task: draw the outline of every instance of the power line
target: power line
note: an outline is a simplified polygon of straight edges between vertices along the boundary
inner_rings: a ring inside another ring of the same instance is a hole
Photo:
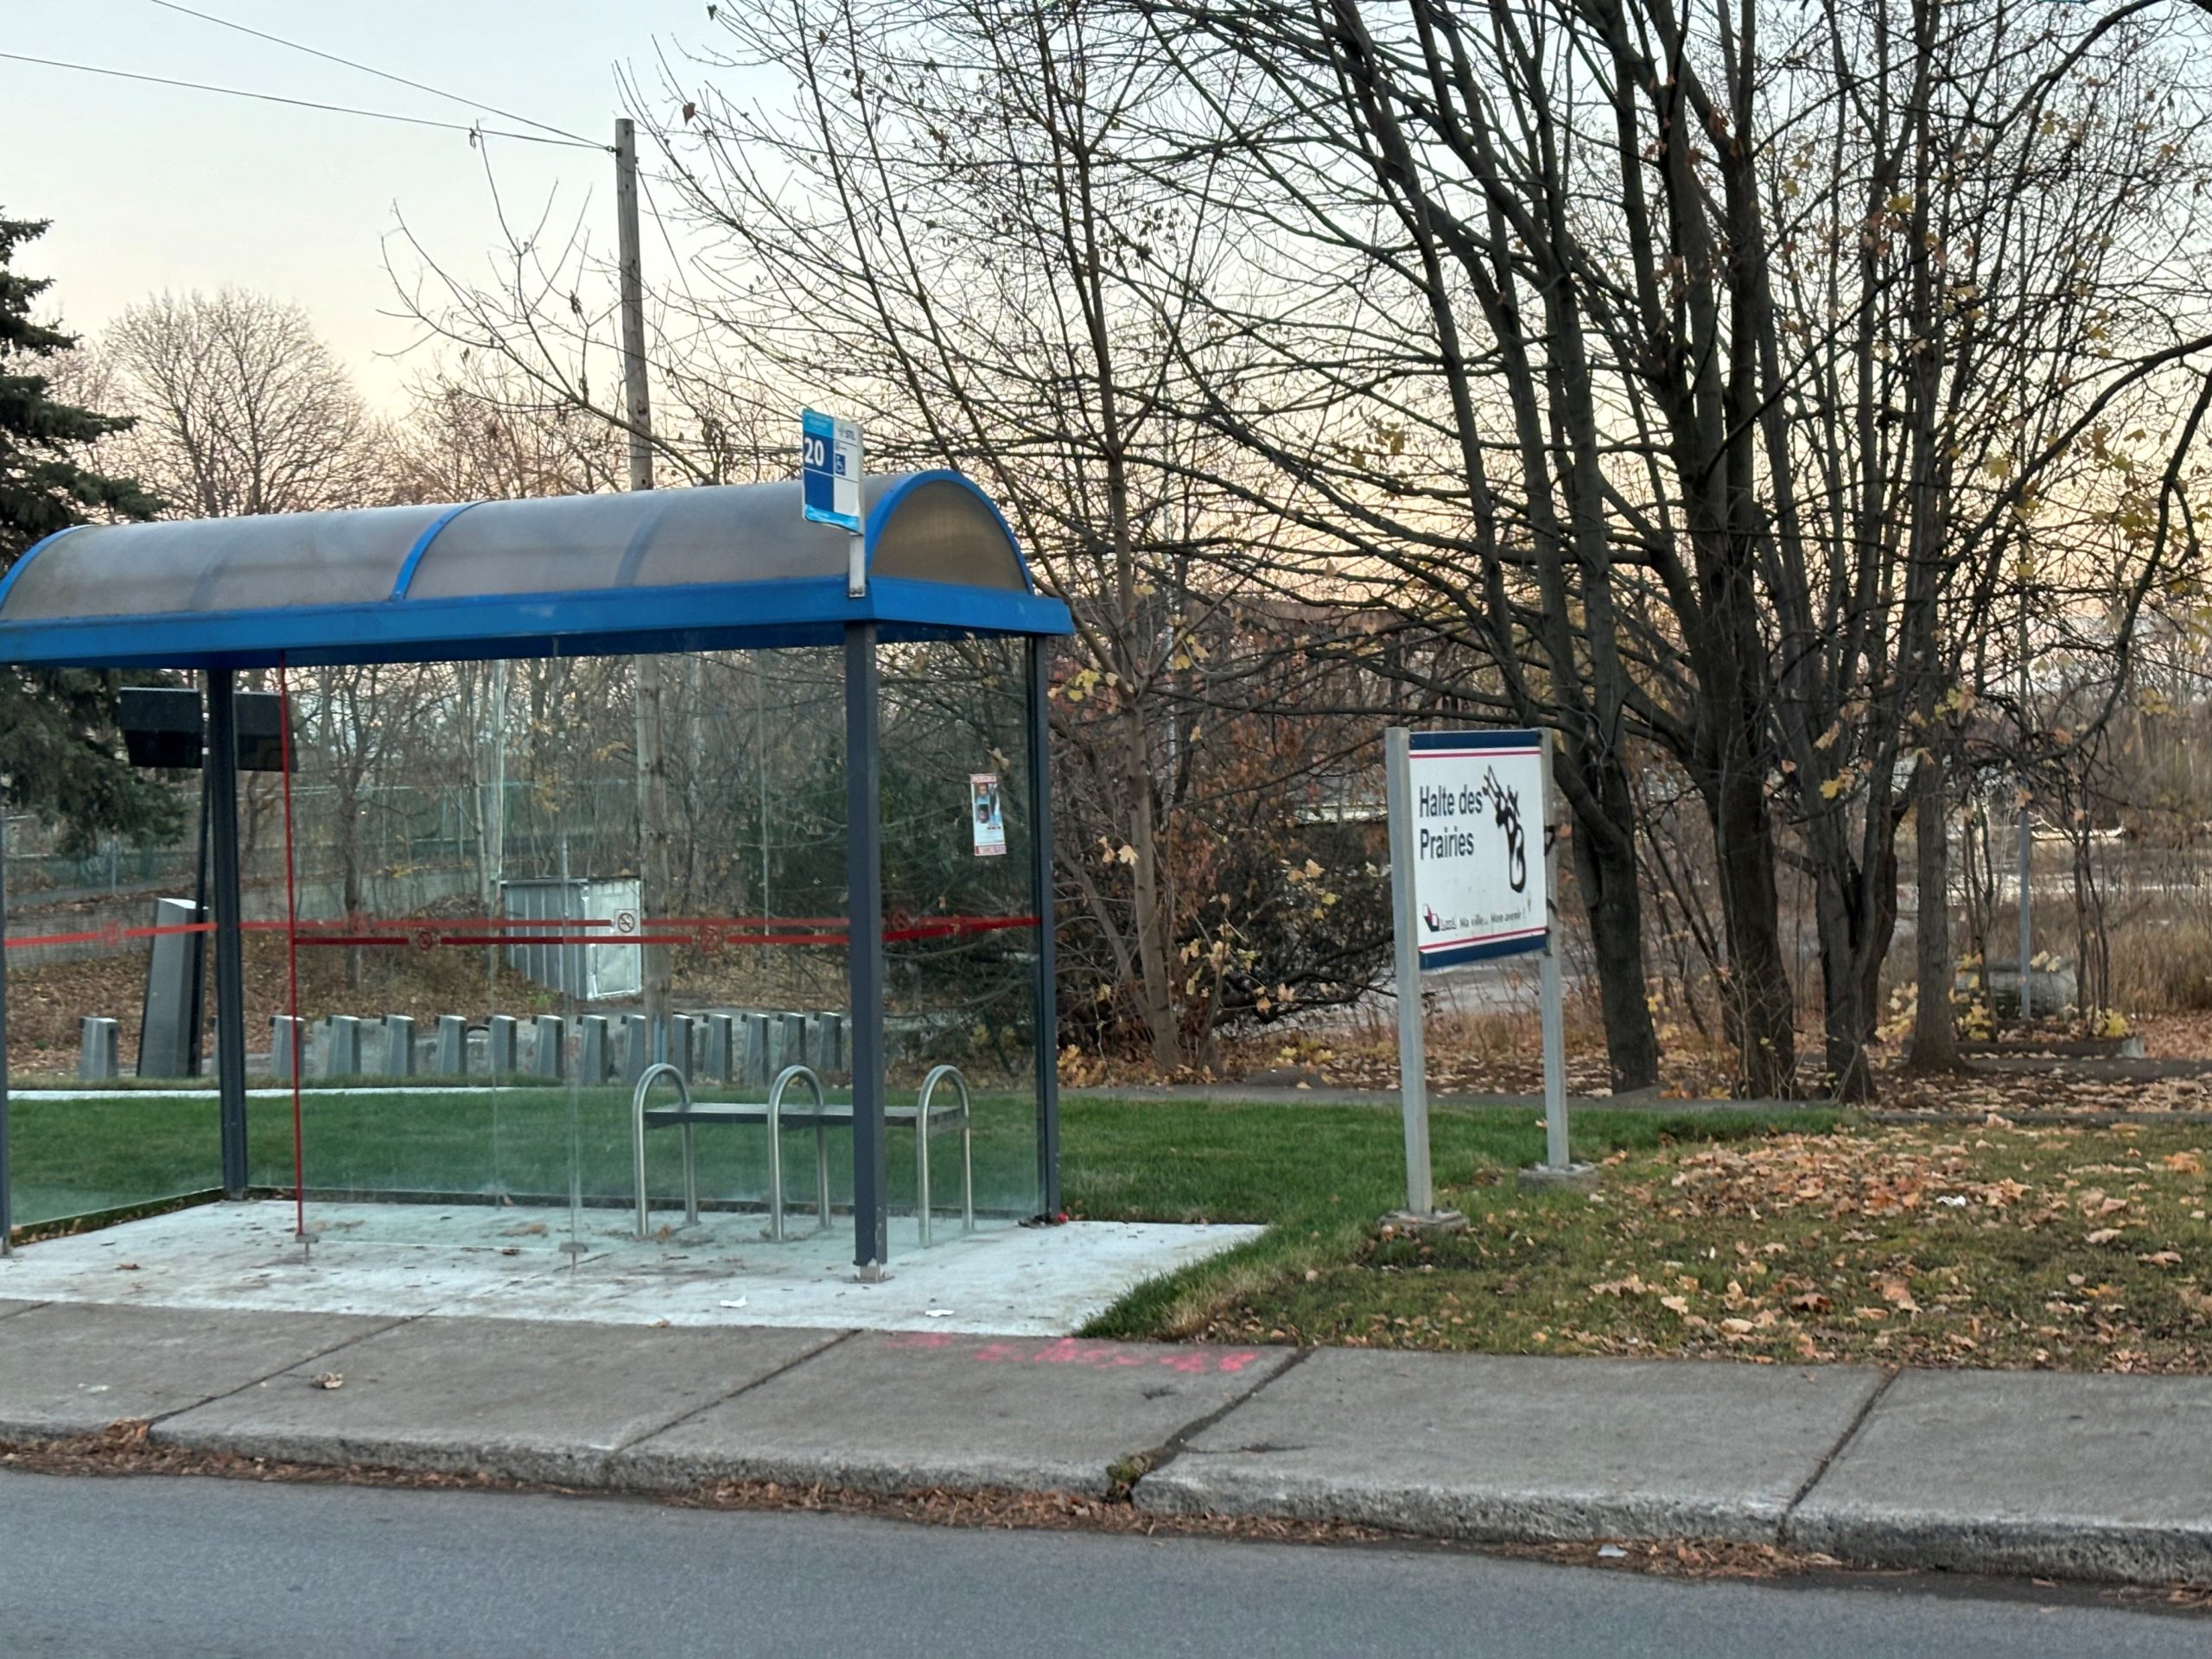
[[[341,113],[482,137],[492,137],[566,147],[580,147],[605,151],[607,146],[575,138],[485,128],[397,113],[341,105],[230,87],[0,51],[0,59],[41,66],[329,112]]]
[[[149,0],[149,3],[424,92],[499,116],[582,145],[602,149],[609,148],[566,130],[479,100],[457,94],[315,48],[202,11],[171,0]]]

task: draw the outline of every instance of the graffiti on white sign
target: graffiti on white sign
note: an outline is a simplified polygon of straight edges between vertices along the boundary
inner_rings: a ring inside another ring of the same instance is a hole
[[[1408,798],[1412,807],[1413,887],[1421,968],[1427,969],[1540,950],[1546,943],[1549,919],[1542,868],[1545,795],[1541,740],[1535,731],[1412,733],[1408,753]]]

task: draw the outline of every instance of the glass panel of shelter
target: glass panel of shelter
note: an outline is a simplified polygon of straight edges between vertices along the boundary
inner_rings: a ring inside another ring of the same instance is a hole
[[[983,638],[883,646],[881,736],[885,864],[887,1048],[892,1255],[957,1234],[966,1227],[1001,1225],[1035,1215],[1040,1205],[1033,1018],[1037,907],[1031,889],[1031,822],[1025,737],[1025,655],[1020,641]],[[926,1158],[920,1142],[924,1096],[928,1099]],[[926,1228],[920,1187],[927,1176]]]
[[[557,677],[542,662],[289,668],[282,676],[293,720],[292,773],[263,842],[247,836],[249,1049],[261,1089],[251,1103],[255,1187],[302,1199],[296,1221],[308,1239],[329,1243],[391,1241],[476,1244],[518,1254],[563,1243],[569,1186],[568,1106],[555,1080],[536,1075],[559,1053],[559,988],[531,978],[531,928],[511,925],[506,889],[516,868],[532,874],[558,850],[533,832],[561,801],[563,758],[536,719],[559,694]]]
[[[843,674],[836,648],[657,657],[667,867],[658,906],[646,904],[637,658],[591,657],[288,671],[296,738],[288,810],[277,778],[247,791],[250,1032],[268,1079],[288,1086],[294,970],[302,1055],[299,1155],[310,1238],[474,1245],[542,1262],[541,1251],[654,1249],[701,1258],[757,1249],[776,1229],[766,1128],[757,1109],[698,1125],[689,1136],[662,1116],[683,1097],[676,1078],[658,1073],[639,1119],[635,1088],[650,1065],[672,1064],[698,1107],[763,1109],[780,1077],[788,1118],[778,1144],[783,1234],[848,1260],[852,1241]],[[881,647],[891,1254],[922,1243],[919,1103],[928,1087],[930,1242],[1033,1215],[1040,1204],[1033,1019],[1036,944],[1021,642],[982,639]],[[253,1100],[254,1184],[266,1192],[292,1191],[289,1088]],[[668,999],[649,1010],[645,980],[657,950],[667,956]],[[640,1144],[647,1216],[638,1224]]]
[[[201,772],[190,764],[146,768],[137,774],[147,814],[142,833],[129,836],[80,832],[17,806],[8,810],[4,827],[5,958],[10,981],[4,1064],[11,1092],[7,1116],[8,1220],[13,1230],[32,1230],[218,1190],[222,1178],[213,1092],[209,932],[194,909],[201,883]],[[179,688],[187,703],[196,709],[196,695]]]
[[[669,991],[655,1054],[683,1072],[683,1088],[702,1117],[688,1136],[659,1115],[679,1103],[675,1080],[664,1077],[651,1092],[644,1121],[632,1113],[620,1122],[620,1161],[604,1136],[593,1151],[594,1205],[622,1204],[629,1236],[703,1262],[776,1239],[835,1243],[833,1260],[846,1254],[850,1191],[849,1137],[838,1116],[849,1104],[843,934],[843,773],[841,671],[835,651],[791,649],[677,654],[663,659],[660,685],[669,855],[659,912],[646,918],[647,937],[665,952]],[[777,1139],[783,1204],[772,1202],[767,1106],[791,1117]],[[633,1137],[642,1136],[645,1202],[639,1224]],[[824,1192],[834,1211],[827,1235],[818,1237]]]

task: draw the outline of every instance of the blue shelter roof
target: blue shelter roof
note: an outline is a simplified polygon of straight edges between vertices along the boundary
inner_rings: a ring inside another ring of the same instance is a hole
[[[804,519],[797,481],[467,504],[77,527],[35,543],[0,580],[0,662],[22,664],[200,668],[759,648],[836,644],[847,622],[875,620],[884,639],[1070,633],[1067,607],[1037,593],[1012,533],[991,501],[962,474],[938,470],[864,480],[867,596],[847,597],[848,534]]]

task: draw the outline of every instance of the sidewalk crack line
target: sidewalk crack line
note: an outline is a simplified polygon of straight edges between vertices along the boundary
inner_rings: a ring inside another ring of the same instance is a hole
[[[1142,1473],[1129,1483],[1132,1492],[1138,1484],[1176,1460],[1188,1448],[1190,1442],[1248,1404],[1268,1387],[1301,1365],[1314,1350],[1300,1347],[1285,1363],[1262,1377],[1250,1388],[1202,1417],[1179,1429],[1159,1446],[1136,1455],[1146,1463]]]
[[[308,1364],[340,1352],[361,1342],[413,1322],[418,1316],[403,1316],[390,1319],[387,1323],[353,1334],[283,1363],[264,1376],[256,1376],[233,1389],[145,1419],[149,1428],[162,1425],[180,1416],[236,1396]]]
[[[1778,1541],[1787,1545],[1796,1511],[1840,1458],[1852,1446],[1876,1408],[1902,1372],[1902,1367],[1888,1369],[1878,1385],[1868,1395],[1834,1446],[1823,1456],[1787,1504],[1777,1525]]]
[[[829,1340],[812,1347],[761,1376],[608,1446],[602,1459],[603,1463],[702,1414],[753,1391],[812,1361],[859,1333],[855,1328],[838,1331]]]

